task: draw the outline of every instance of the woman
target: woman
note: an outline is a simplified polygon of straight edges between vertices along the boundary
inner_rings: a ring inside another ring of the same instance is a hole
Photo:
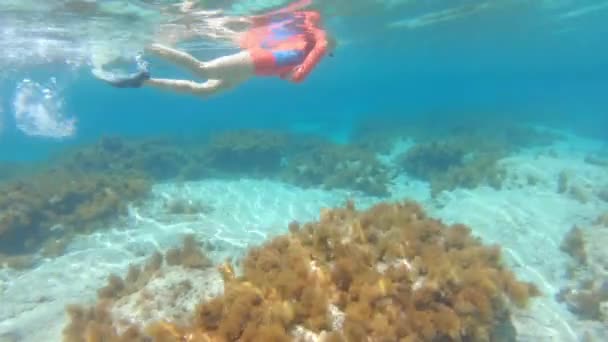
[[[250,28],[239,37],[237,43],[243,51],[209,61],[201,61],[186,52],[155,43],[146,50],[191,71],[196,76],[206,79],[205,83],[187,80],[152,78],[145,63],[138,63],[140,67],[138,72],[123,78],[100,77],[112,85],[118,87],[136,88],[144,85],[177,92],[203,96],[213,95],[236,87],[255,76],[277,76],[298,83],[304,80],[325,55],[330,55],[336,46],[335,42],[322,27],[320,12],[301,10],[293,4],[285,8],[264,15],[247,18]]]

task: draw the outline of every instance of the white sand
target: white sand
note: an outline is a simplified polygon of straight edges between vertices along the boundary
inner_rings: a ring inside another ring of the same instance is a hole
[[[61,328],[65,323],[64,306],[69,303],[85,303],[94,299],[96,289],[104,285],[108,274],[115,272],[123,277],[130,262],[140,262],[156,250],[162,251],[179,244],[184,234],[193,233],[201,240],[210,242],[216,248],[210,255],[216,262],[231,256],[239,256],[248,246],[262,242],[267,237],[285,232],[291,220],[304,222],[317,219],[320,208],[342,205],[348,197],[356,197],[357,208],[364,208],[380,200],[342,191],[305,190],[282,183],[259,180],[219,181],[210,180],[183,184],[162,184],[155,186],[151,200],[140,207],[131,208],[129,217],[108,230],[74,241],[65,256],[42,261],[35,269],[24,272],[0,270],[0,339],[18,337],[20,341],[61,341]],[[600,214],[608,211],[608,205],[592,193],[594,188],[608,185],[608,170],[584,163],[584,156],[599,148],[595,142],[572,141],[551,148],[558,154],[553,156],[545,151],[533,151],[505,160],[510,176],[507,187],[499,191],[485,187],[444,193],[436,199],[430,199],[428,184],[399,177],[393,187],[392,199],[412,198],[420,201],[431,215],[450,223],[467,223],[485,242],[501,244],[510,263],[519,275],[538,284],[546,296],[535,300],[530,311],[515,314],[520,341],[575,341],[581,332],[580,323],[560,304],[554,300],[554,295],[565,281],[563,275],[568,256],[558,250],[563,236],[574,225],[586,226]],[[162,204],[176,198],[199,201],[215,208],[211,213],[186,216],[168,215]],[[557,178],[562,169],[571,173],[573,182],[589,190],[589,201],[583,204],[567,194],[557,194]],[[527,185],[528,174],[537,180],[535,185]]]

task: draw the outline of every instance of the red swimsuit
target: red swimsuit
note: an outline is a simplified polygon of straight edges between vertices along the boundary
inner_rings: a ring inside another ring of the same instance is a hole
[[[302,82],[325,54],[328,46],[327,37],[325,31],[319,28],[320,16],[318,12],[312,11],[296,11],[294,12],[279,12],[274,14],[253,18],[253,27],[246,32],[240,42],[241,48],[248,50],[251,55],[257,75],[288,77],[294,82]]]

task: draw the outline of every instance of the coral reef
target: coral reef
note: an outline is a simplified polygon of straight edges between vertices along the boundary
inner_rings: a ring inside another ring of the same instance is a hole
[[[416,203],[406,201],[402,203],[382,203],[364,211],[357,211],[352,201],[342,208],[321,210],[319,221],[302,224],[294,222],[289,225],[289,232],[249,251],[237,270],[232,263],[226,262],[218,267],[223,279],[223,293],[212,298],[201,299],[189,321],[175,321],[170,317],[148,324],[142,329],[136,324],[126,325],[113,319],[111,303],[102,300],[91,309],[70,307],[71,322],[65,329],[65,342],[113,340],[145,341],[147,337],[157,341],[291,341],[295,340],[362,341],[368,339],[376,341],[489,341],[507,337],[498,335],[502,330],[502,322],[508,322],[510,306],[526,307],[529,297],[540,294],[534,285],[520,281],[501,263],[500,247],[485,246],[463,225],[444,226],[440,221],[428,217]],[[114,279],[102,299],[120,297],[128,286]]]
[[[389,193],[388,188],[390,177],[387,169],[372,152],[349,145],[338,145],[322,140],[311,140],[300,141],[298,146],[294,148],[293,153],[287,158],[286,165],[281,175],[281,179],[304,187],[315,186],[321,186],[328,189],[348,189],[357,190],[369,195],[384,196]]]

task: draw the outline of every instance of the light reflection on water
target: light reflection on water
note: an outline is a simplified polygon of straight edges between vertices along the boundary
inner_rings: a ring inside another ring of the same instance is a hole
[[[170,31],[189,30],[203,38],[201,42],[187,44],[188,49],[213,49],[226,44],[226,39],[214,31],[223,16],[234,16],[258,13],[284,5],[286,0],[205,1],[189,13],[184,13],[182,1],[161,1],[133,0],[129,1],[59,0],[42,2],[30,0],[3,0],[0,7],[0,67],[22,68],[27,66],[57,62],[86,63],[101,50],[110,50],[122,55],[131,55],[151,41],[165,38]],[[366,38],[383,38],[386,33],[403,30],[413,30],[449,24],[466,26],[467,19],[474,23],[484,16],[502,17],[495,27],[471,27],[466,29],[498,32],[513,29],[522,24],[535,30],[548,28],[554,33],[570,32],[608,12],[608,1],[582,1],[550,0],[538,1],[510,0],[487,1],[473,0],[464,1],[366,0],[334,0],[330,1],[315,1],[312,6],[326,15],[328,21],[342,23],[341,39],[351,41],[366,35],[358,35],[360,31],[370,32]],[[367,26],[361,27],[363,19]]]

